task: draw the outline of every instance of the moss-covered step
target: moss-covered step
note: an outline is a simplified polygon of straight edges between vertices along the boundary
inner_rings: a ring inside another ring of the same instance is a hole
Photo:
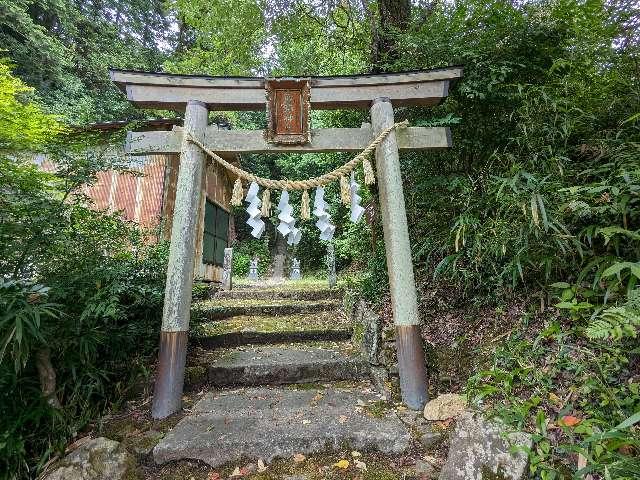
[[[238,316],[272,316],[319,312],[324,311],[338,311],[341,307],[341,302],[334,300],[296,300],[290,299],[260,300],[217,299],[194,303],[192,310],[192,315],[194,319],[208,320],[214,320],[228,318]]]
[[[269,290],[276,290],[280,291],[289,290],[307,290],[328,289],[328,283],[326,279],[310,278],[306,278],[299,280],[291,280],[287,279],[280,281],[274,281],[266,279],[255,281],[249,280],[246,278],[233,279],[233,289],[249,289],[254,290],[258,289]]]
[[[291,384],[302,383],[326,382],[367,378],[370,372],[370,366],[359,354],[353,351],[349,343],[334,342],[331,346],[318,346],[303,344],[293,344],[285,346],[256,346],[233,348],[215,351],[199,356],[198,363],[206,368],[206,383],[215,386],[241,386]]]
[[[154,461],[159,464],[186,459],[202,461],[215,468],[239,462],[256,462],[260,459],[268,463],[277,458],[286,459],[290,464],[293,454],[314,455],[353,450],[379,452],[396,456],[404,453],[411,448],[411,431],[392,411],[378,416],[368,415],[356,406],[376,403],[380,399],[368,384],[347,388],[332,386],[298,390],[279,387],[265,387],[206,393],[200,401],[153,450]],[[306,475],[280,475],[270,466],[266,473],[257,475],[260,479],[301,478],[313,478]],[[347,472],[337,472],[337,468],[330,469],[322,478],[352,478],[357,470],[351,466]],[[399,476],[380,476],[373,472],[365,472],[365,479],[400,478]]]
[[[241,288],[230,290],[218,290],[212,297],[216,299],[262,300],[281,299],[306,300],[325,300],[329,299],[340,300],[342,297],[342,291],[337,289],[331,289],[319,287],[314,289],[292,289],[286,288],[282,289],[272,288]]]
[[[334,311],[309,314],[302,314],[278,316],[239,316],[217,321],[199,324],[194,330],[192,337],[194,344],[207,348],[213,348],[223,346],[235,346],[253,344],[269,344],[327,340],[331,341],[348,340],[352,335],[353,329],[341,312]]]

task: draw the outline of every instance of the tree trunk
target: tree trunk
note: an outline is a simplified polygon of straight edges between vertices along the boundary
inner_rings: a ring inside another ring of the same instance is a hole
[[[374,73],[378,73],[388,71],[391,64],[399,58],[400,54],[397,47],[396,37],[398,33],[405,32],[410,24],[411,14],[411,7],[410,0],[378,0],[378,12],[379,16],[378,25],[372,25],[372,69]]]
[[[56,389],[56,373],[51,361],[50,352],[50,348],[42,348],[36,354],[36,366],[40,381],[42,394],[47,399],[47,403],[52,407],[57,409],[61,409],[61,404],[57,396]]]
[[[287,247],[286,238],[282,236],[276,229],[275,234],[276,237],[275,240],[273,260],[273,272],[272,279],[279,281],[284,278],[284,266],[286,257]]]

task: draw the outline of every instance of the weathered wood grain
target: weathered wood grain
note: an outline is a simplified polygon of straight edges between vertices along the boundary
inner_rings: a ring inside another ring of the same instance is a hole
[[[277,145],[269,143],[265,140],[263,130],[218,130],[216,126],[208,126],[205,136],[205,145],[212,150],[224,157],[239,153],[244,153],[339,152],[360,152],[374,139],[371,127],[357,128],[341,128],[315,129],[311,131],[312,142],[306,145]],[[173,153],[180,152],[182,132],[179,127],[170,132],[129,132],[125,149],[127,153],[134,155],[153,153]],[[397,141],[400,150],[444,149],[451,146],[451,139],[449,127],[410,127],[396,131]]]
[[[140,107],[182,110],[189,100],[197,100],[206,104],[209,110],[265,110],[264,78],[238,78],[191,76],[112,70],[110,74],[113,81],[127,94],[128,99]],[[462,75],[462,69],[457,67],[432,71],[340,77],[319,77],[311,78],[311,107],[318,109],[359,108],[369,108],[374,98],[387,97],[397,106],[435,105],[448,95],[449,83]]]

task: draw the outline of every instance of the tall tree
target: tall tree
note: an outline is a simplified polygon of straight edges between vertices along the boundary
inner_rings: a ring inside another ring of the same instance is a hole
[[[372,20],[372,68],[373,72],[383,72],[388,71],[390,67],[400,56],[397,43],[397,38],[399,34],[406,32],[409,26],[411,18],[411,5],[410,0],[378,0],[378,20]]]
[[[16,75],[35,88],[44,106],[75,124],[125,118],[136,114],[109,80],[108,67],[156,70],[174,46],[173,22],[171,12],[165,10],[163,0],[115,0],[111,2],[96,0],[0,0],[0,44],[14,63]]]

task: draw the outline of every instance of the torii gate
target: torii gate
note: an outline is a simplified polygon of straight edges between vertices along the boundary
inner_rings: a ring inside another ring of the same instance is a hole
[[[180,153],[180,160],[164,304],[159,359],[152,410],[153,418],[163,418],[181,409],[194,269],[195,225],[201,200],[205,153],[187,138],[187,134],[218,154],[267,152],[271,153],[304,152],[361,151],[382,131],[394,124],[394,106],[430,106],[438,104],[448,93],[450,83],[462,76],[462,67],[453,67],[436,70],[388,74],[278,79],[190,76],[115,70],[110,71],[111,79],[127,94],[128,100],[143,108],[165,109],[184,112],[184,127],[170,132],[129,133],[126,149],[132,154],[159,153]],[[375,157],[394,321],[402,399],[409,408],[421,409],[427,401],[426,368],[418,318],[416,293],[399,159],[399,150],[442,149],[452,146],[449,128],[412,127],[391,132],[377,148]],[[277,105],[280,93],[297,92],[294,103],[295,122],[282,130],[278,124],[283,118],[272,102],[267,132],[246,130],[222,130],[207,125],[208,111],[266,110],[265,96]],[[326,109],[370,109],[371,124],[360,128],[308,129],[309,108]]]

